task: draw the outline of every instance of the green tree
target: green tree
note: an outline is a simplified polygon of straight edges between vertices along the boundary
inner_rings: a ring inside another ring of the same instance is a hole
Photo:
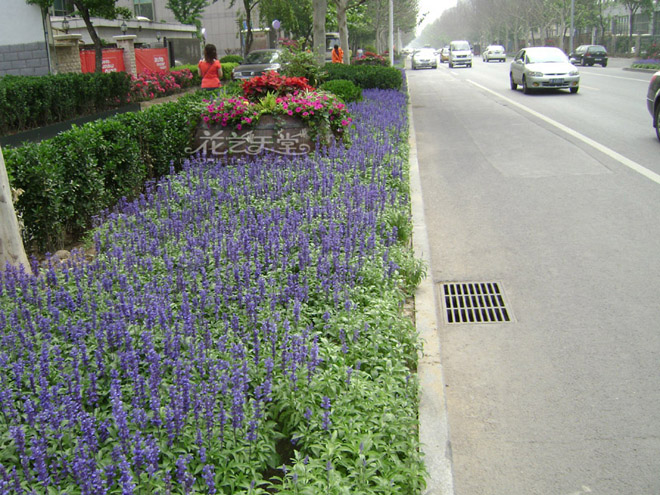
[[[313,6],[311,0],[298,0],[294,2],[287,0],[271,0],[260,5],[260,17],[264,24],[269,25],[276,19],[280,21],[282,30],[296,40],[304,39],[307,45],[312,41],[313,26],[312,20],[313,14]]]
[[[183,24],[191,24],[197,26],[199,30],[201,26],[201,20],[204,9],[209,5],[208,0],[167,0],[166,7],[173,13],[176,20]]]
[[[255,8],[260,2],[260,0],[238,0],[240,3],[242,5],[245,17],[244,18],[247,26],[247,30],[245,38],[245,52],[246,54],[250,52],[253,41],[252,24],[252,15]],[[229,6],[234,7],[237,1],[237,0],[229,0]]]
[[[95,53],[95,72],[99,73],[102,72],[102,42],[93,25],[91,19],[93,17],[98,17],[106,19],[116,19],[120,17],[127,19],[132,17],[132,13],[126,8],[116,6],[117,0],[71,0],[76,10],[76,14],[80,16],[83,20],[94,45]],[[44,13],[53,5],[54,0],[25,0],[29,4],[39,5]]]
[[[624,6],[627,10],[629,15],[629,37],[631,40],[634,33],[634,20],[635,14],[639,11],[649,13],[653,12],[654,0],[620,0],[620,4]]]

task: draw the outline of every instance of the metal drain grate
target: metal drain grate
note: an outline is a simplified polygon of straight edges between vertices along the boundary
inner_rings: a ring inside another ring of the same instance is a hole
[[[477,283],[443,283],[443,298],[447,323],[485,323],[508,322],[512,320],[505,303],[504,295],[497,282],[479,282]]]

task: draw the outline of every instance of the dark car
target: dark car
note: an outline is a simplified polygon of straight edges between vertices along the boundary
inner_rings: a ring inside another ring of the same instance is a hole
[[[242,64],[234,68],[232,75],[232,79],[248,79],[256,76],[260,76],[269,71],[276,71],[280,68],[279,57],[282,51],[275,49],[263,49],[253,51],[248,54]]]
[[[655,129],[658,139],[660,140],[660,70],[652,76],[648,89],[647,96],[647,107],[653,119],[653,126]]]
[[[569,55],[571,62],[577,65],[587,66],[592,66],[596,63],[606,68],[608,61],[608,56],[605,47],[598,45],[581,45],[576,48],[574,52]]]

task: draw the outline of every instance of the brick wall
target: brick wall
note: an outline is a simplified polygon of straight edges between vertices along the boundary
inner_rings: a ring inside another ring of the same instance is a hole
[[[0,75],[12,74],[13,75],[44,75],[49,74],[48,61],[45,42],[34,42],[21,44],[0,46]]]

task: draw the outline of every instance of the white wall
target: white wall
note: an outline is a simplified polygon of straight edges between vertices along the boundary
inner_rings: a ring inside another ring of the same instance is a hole
[[[0,0],[0,11],[2,11],[2,15],[0,15],[0,45],[11,45],[38,42],[44,42],[45,38],[40,6],[32,5],[28,5],[25,0]]]

